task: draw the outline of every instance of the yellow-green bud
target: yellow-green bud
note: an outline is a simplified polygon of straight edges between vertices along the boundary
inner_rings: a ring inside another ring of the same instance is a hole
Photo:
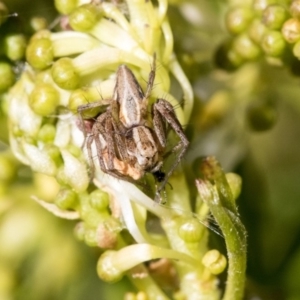
[[[288,43],[295,43],[300,40],[300,20],[293,18],[288,20],[284,23],[281,31],[284,38]]]
[[[196,219],[190,219],[181,224],[178,230],[178,234],[182,240],[183,239],[185,242],[190,243],[196,243],[200,241],[203,235],[203,225]]]
[[[91,247],[95,247],[98,246],[97,239],[97,234],[96,229],[87,229],[86,228],[85,233],[84,239],[86,244]]]
[[[286,43],[281,33],[277,31],[269,31],[264,34],[264,35],[262,39],[262,47],[264,51],[268,56],[272,56],[276,57],[281,56],[284,52],[286,47]]]
[[[32,29],[36,32],[40,30],[46,29],[47,27],[47,20],[45,18],[39,17],[34,17],[30,19],[30,25]]]
[[[69,17],[69,21],[72,28],[77,31],[81,31],[85,32],[90,30],[94,27],[98,20],[101,15],[100,12],[99,8],[98,8],[93,4],[86,4],[79,7],[75,10],[72,13]]]
[[[261,12],[266,9],[269,5],[273,4],[277,4],[277,0],[253,0],[253,6],[254,10],[259,11],[257,12]]]
[[[54,57],[52,43],[49,39],[45,38],[42,38],[38,39],[32,39],[26,50],[26,58],[30,65],[35,68],[38,69],[44,69],[50,66],[53,62]]]
[[[56,205],[61,209],[65,210],[74,208],[77,203],[77,194],[73,191],[69,189],[65,188],[63,189],[61,189],[56,197],[55,202]]]
[[[76,71],[76,70],[73,65],[72,59],[68,58],[61,58],[53,64],[52,69],[52,77],[56,84],[63,89],[72,90],[78,87],[80,79],[80,77]]]
[[[50,124],[44,124],[40,129],[37,136],[37,139],[45,143],[49,143],[53,142],[54,138],[55,138],[56,130],[54,125]]]
[[[54,162],[57,166],[61,165],[63,162],[62,157],[60,151],[58,147],[52,144],[49,144],[45,145],[44,149],[49,156]],[[57,178],[56,178],[59,182],[59,174],[60,172],[58,170]],[[59,183],[64,184],[66,184],[66,181],[62,182],[61,180]]]
[[[52,85],[44,83],[45,84],[40,84],[36,86],[35,87],[29,97],[29,104],[31,108],[35,113],[43,116],[47,116],[50,114],[54,113],[56,108],[59,103],[59,95],[57,91]]]
[[[123,272],[116,268],[113,262],[114,260],[114,255],[117,251],[109,250],[104,253],[103,253],[98,261],[97,266],[97,271],[98,275],[103,281],[110,282],[115,282],[120,280],[123,276]]]
[[[85,233],[85,229],[84,222],[81,222],[77,224],[74,230],[76,238],[81,241],[85,240],[84,239]]]
[[[300,18],[300,0],[293,0],[290,6],[290,11],[291,15],[295,18]]]
[[[230,10],[229,11],[226,16],[226,26],[230,33],[234,34],[238,34],[242,32],[246,29],[250,22],[253,17],[253,14],[251,10],[246,7],[237,7]]]
[[[234,200],[236,200],[239,196],[241,192],[242,185],[242,181],[241,177],[237,174],[233,173],[226,173],[226,178],[231,190],[233,197]]]
[[[267,27],[272,30],[280,29],[282,25],[285,21],[287,18],[287,14],[286,10],[283,6],[276,4],[272,5],[270,5],[264,10],[263,15],[262,21],[266,26]]]
[[[258,58],[260,54],[260,48],[251,40],[247,34],[242,34],[238,36],[234,39],[233,46],[233,50],[241,57],[246,60],[254,60]]]
[[[216,275],[221,273],[225,270],[227,263],[226,257],[222,255],[219,251],[215,250],[210,250],[203,256],[202,261],[203,264],[211,273]]]
[[[263,36],[266,31],[266,27],[259,21],[261,20],[255,19],[251,24],[249,27],[248,33],[251,40],[255,42],[256,44],[260,44],[261,41]]]
[[[5,43],[5,52],[8,58],[13,61],[21,60],[24,56],[26,47],[26,40],[24,35],[20,34],[13,34],[15,35],[10,35],[6,36],[4,43]]]
[[[77,110],[78,106],[89,103],[89,101],[87,97],[87,93],[83,90],[81,89],[77,89],[79,90],[76,90],[70,95],[69,104],[68,106],[69,110],[73,112],[73,113],[77,113]]]
[[[13,72],[12,68],[10,64],[4,62],[0,62],[0,79],[1,77],[0,84],[0,93],[1,93],[7,90],[12,86],[15,81],[15,76]]]
[[[78,4],[78,0],[55,0],[55,6],[57,10],[61,13],[66,15],[72,12],[76,8]]]
[[[101,211],[106,210],[109,204],[109,197],[107,193],[101,190],[97,189],[90,194],[90,203],[93,208],[99,210],[97,211]]]

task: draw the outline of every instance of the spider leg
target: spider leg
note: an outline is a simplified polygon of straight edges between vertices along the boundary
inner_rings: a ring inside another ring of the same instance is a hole
[[[174,163],[171,168],[166,175],[164,179],[161,183],[156,192],[155,201],[159,201],[158,200],[160,193],[164,188],[169,178],[172,174],[180,162],[187,149],[189,142],[186,137],[184,133],[183,129],[176,116],[173,108],[171,104],[167,101],[163,99],[159,99],[153,106],[153,115],[154,113],[153,121],[156,113],[160,114],[155,117],[158,119],[160,119],[154,127],[155,132],[161,144],[165,147],[166,141],[163,128],[162,122],[163,118],[171,127],[174,131],[180,138],[180,142],[173,148],[172,152],[179,152]]]
[[[102,101],[98,101],[96,102],[79,105],[77,108],[77,111],[79,118],[80,125],[84,135],[84,141],[82,145],[82,147],[85,145],[87,133],[86,134],[86,129],[84,123],[83,112],[90,109],[99,107],[104,105]]]
[[[151,68],[151,70],[148,77],[148,81],[147,88],[145,94],[144,99],[148,99],[151,93],[154,83],[156,72],[156,55],[154,52],[153,58],[153,62]]]

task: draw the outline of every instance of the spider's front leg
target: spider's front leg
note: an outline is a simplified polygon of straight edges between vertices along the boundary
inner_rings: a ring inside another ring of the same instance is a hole
[[[153,104],[153,125],[156,136],[162,148],[165,149],[166,147],[166,136],[164,124],[164,121],[166,121],[177,135],[179,136],[180,140],[178,144],[172,149],[172,152],[176,152],[179,151],[175,161],[171,168],[165,176],[161,183],[156,192],[155,201],[159,201],[160,193],[165,187],[169,178],[172,174],[180,162],[188,147],[189,142],[186,136],[180,123],[177,118],[172,105],[167,101],[163,99],[158,99],[156,103]]]
[[[84,140],[82,146],[83,148],[86,142],[87,134],[86,127],[84,123],[84,119],[83,115],[85,111],[89,110],[103,106],[107,106],[107,104],[105,104],[101,101],[96,101],[98,102],[89,103],[81,105],[78,106],[77,109],[78,116],[80,124],[80,128],[82,131],[84,135]]]

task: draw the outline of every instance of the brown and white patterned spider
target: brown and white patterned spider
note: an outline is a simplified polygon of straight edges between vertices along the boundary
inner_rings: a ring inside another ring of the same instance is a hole
[[[94,168],[92,156],[92,143],[95,142],[99,162],[101,170],[106,173],[120,179],[132,182],[138,180],[144,176],[145,172],[149,172],[154,175],[159,183],[156,193],[155,200],[159,201],[160,197],[160,193],[164,188],[169,178],[181,160],[189,144],[181,125],[178,120],[171,104],[166,100],[159,98],[151,107],[151,117],[150,122],[147,115],[148,101],[154,83],[155,75],[155,55],[149,77],[145,94],[132,71],[126,65],[122,65],[118,68],[113,96],[106,111],[97,116],[86,139],[86,145],[92,169]],[[167,150],[167,129],[172,129],[178,136],[180,140],[171,151],[177,154],[176,158],[169,171],[165,174],[161,170]],[[78,111],[83,126],[83,111],[100,106],[103,106],[101,101],[78,106]]]

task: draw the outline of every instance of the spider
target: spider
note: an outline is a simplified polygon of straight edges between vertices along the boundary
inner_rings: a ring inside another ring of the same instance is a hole
[[[145,94],[132,71],[125,65],[119,66],[116,76],[116,82],[113,94],[106,111],[97,116],[91,127],[89,134],[86,139],[86,146],[93,171],[94,165],[92,157],[92,143],[95,142],[100,167],[102,171],[117,178],[128,181],[134,182],[142,178],[146,172],[152,173],[159,183],[155,196],[155,201],[159,201],[160,197],[160,193],[165,187],[169,178],[181,160],[188,147],[189,142],[185,135],[182,127],[176,116],[172,105],[164,99],[160,98],[151,106],[151,118],[148,120],[147,112],[148,102],[154,82],[155,76],[155,67],[156,59],[154,54],[152,69],[149,74],[147,87]],[[171,152],[177,152],[177,156],[170,170],[166,173],[160,171],[164,161],[164,158],[171,153],[166,153],[167,141],[167,129],[172,129],[178,136],[181,139]],[[101,101],[82,105],[77,108],[82,125],[83,125],[83,111],[100,106],[103,106]]]

